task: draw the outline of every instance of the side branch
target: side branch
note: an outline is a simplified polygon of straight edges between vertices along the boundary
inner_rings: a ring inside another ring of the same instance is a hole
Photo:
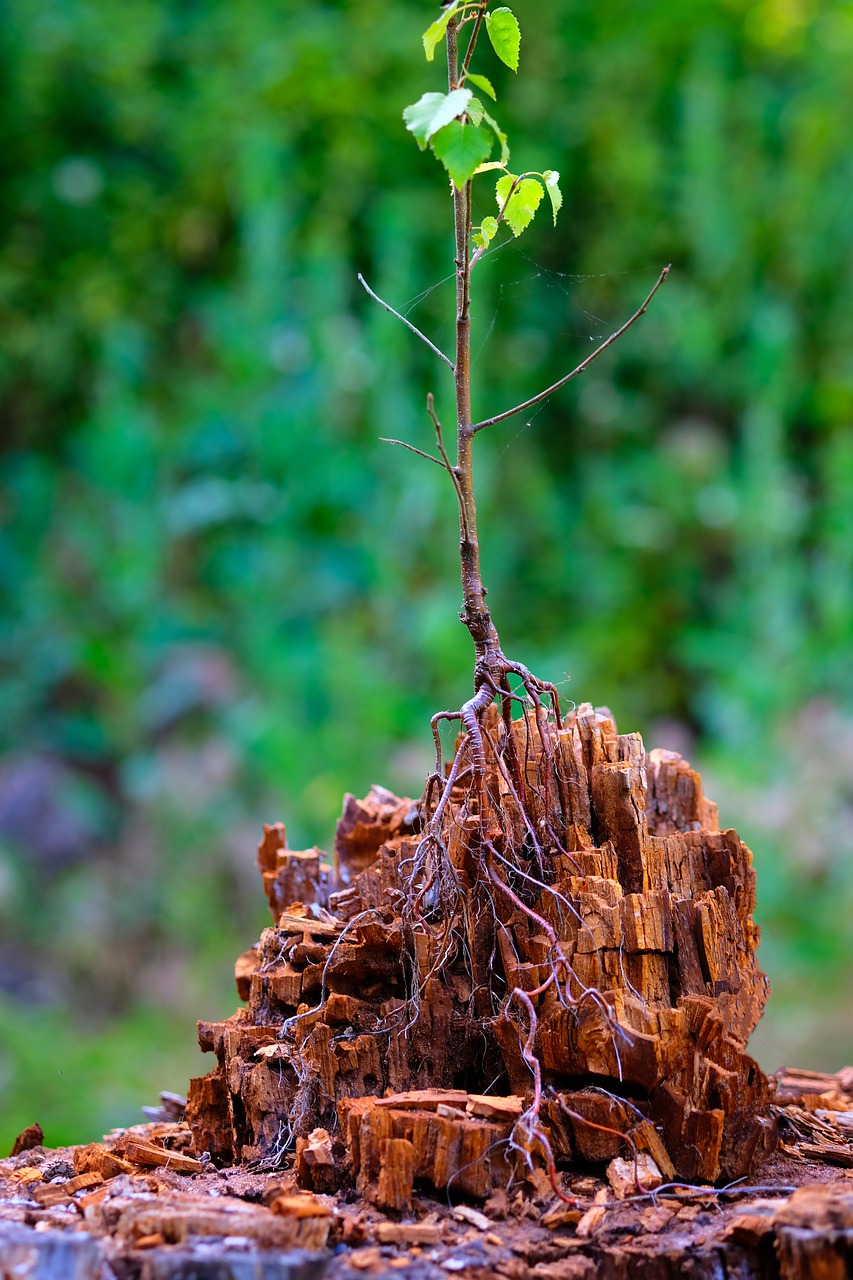
[[[569,373],[541,392],[512,408],[473,425],[470,430],[471,436],[484,428],[488,427],[526,410],[541,402],[586,370],[592,362],[621,337],[646,311],[653,298],[665,281],[671,268],[670,264],[663,268],[657,281],[639,309],[616,331],[603,342],[583,361]]]
[[[361,273],[358,273],[357,278],[368,295],[399,320],[417,336],[455,373],[455,367],[452,361],[420,330],[405,317],[383,300],[369,287]]]
[[[434,463],[443,469],[447,469],[445,463],[440,459],[402,440],[391,438],[379,437],[380,442],[398,446],[408,450],[423,458]]]

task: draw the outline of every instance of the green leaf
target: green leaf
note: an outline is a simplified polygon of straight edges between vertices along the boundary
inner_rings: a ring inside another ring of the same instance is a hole
[[[479,165],[488,157],[493,144],[491,136],[486,130],[472,125],[464,125],[456,119],[434,134],[430,145],[434,153],[447,170],[455,186],[460,190],[472,176]]]
[[[430,138],[451,121],[465,112],[473,95],[470,90],[457,89],[445,94],[433,92],[424,94],[418,101],[404,109],[403,116],[407,129],[412,132],[421,150],[425,148]]]
[[[468,105],[467,112],[470,123],[476,126],[480,125],[486,113],[482,103],[476,97],[472,97]]]
[[[486,14],[487,33],[494,50],[500,60],[514,71],[518,71],[520,42],[521,36],[518,21],[510,9],[503,7]]]
[[[505,170],[506,167],[504,163],[500,161],[493,161],[479,165],[474,174],[477,174],[495,170]]]
[[[543,171],[542,177],[545,183],[545,189],[550,198],[553,215],[554,225],[556,225],[557,214],[562,206],[563,200],[562,194],[559,185],[559,171]]]
[[[543,188],[536,179],[525,178],[518,183],[504,210],[504,216],[515,237],[519,236],[531,222],[543,196]],[[503,209],[504,204],[516,178],[509,174],[498,180],[496,187],[496,196],[499,209]]]
[[[444,37],[450,17],[459,9],[462,0],[455,0],[443,12],[439,19],[432,23],[422,37],[427,61],[433,61],[436,48]]]
[[[497,220],[493,217],[487,216],[482,222],[480,230],[487,244],[493,239],[498,229],[498,225]]]
[[[474,245],[479,248],[485,248],[487,243],[487,242],[483,235],[479,232],[474,232],[472,239]]]
[[[501,164],[505,166],[508,164],[510,157],[507,135],[502,131],[496,121],[492,118],[490,114],[484,110],[483,117],[486,123],[492,128],[496,135],[501,147]]]
[[[469,72],[464,79],[470,82],[493,100],[496,101],[496,93],[491,83],[488,78],[482,75]]]

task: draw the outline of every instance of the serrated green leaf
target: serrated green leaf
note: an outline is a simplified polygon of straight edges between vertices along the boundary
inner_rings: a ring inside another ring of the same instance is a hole
[[[543,187],[536,179],[526,178],[519,182],[509,199],[504,210],[504,216],[515,237],[519,236],[531,222],[543,196]],[[506,175],[496,183],[496,196],[499,209],[503,209],[516,178],[512,175]]]
[[[500,161],[492,161],[487,163],[482,164],[475,170],[475,174],[485,173],[486,172],[496,170],[505,170],[506,167],[504,163]]]
[[[465,79],[486,94],[494,101],[496,101],[496,93],[491,83],[488,78],[482,75],[468,72]]]
[[[496,218],[488,216],[483,219],[480,230],[487,243],[493,239],[498,230],[498,226]]]
[[[453,120],[433,136],[430,144],[434,153],[447,170],[455,186],[461,189],[472,176],[479,165],[488,157],[493,144],[491,135],[485,130],[473,125],[463,125],[459,120]]]
[[[470,123],[478,127],[481,124],[485,114],[486,114],[482,103],[476,97],[472,97],[468,105],[467,112]]]
[[[559,171],[543,171],[542,177],[545,183],[545,189],[550,198],[552,209],[554,224],[556,226],[557,214],[562,206],[563,200],[562,194],[559,185]]]
[[[479,248],[486,248],[487,241],[480,232],[474,232],[472,239],[474,245]]]
[[[518,71],[521,33],[517,19],[510,9],[503,7],[486,14],[487,33],[493,48],[499,59],[514,71]]]
[[[463,88],[454,90],[446,94],[432,92],[423,94],[419,101],[403,109],[403,117],[407,129],[412,132],[421,150],[425,148],[430,138],[450,122],[465,112],[472,97],[471,91]]]
[[[507,136],[500,128],[496,121],[492,118],[490,114],[484,110],[483,117],[488,125],[492,128],[496,135],[501,147],[501,164],[505,166],[509,163],[510,155]]]
[[[450,17],[459,9],[462,0],[454,0],[436,21],[427,29],[422,38],[427,61],[433,61],[436,48],[444,37]]]

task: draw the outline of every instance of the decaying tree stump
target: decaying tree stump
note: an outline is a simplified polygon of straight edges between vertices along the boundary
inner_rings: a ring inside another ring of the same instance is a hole
[[[374,788],[363,802],[347,796],[335,841],[334,869],[326,871],[320,850],[289,851],[282,824],[267,827],[257,857],[275,923],[236,964],[237,991],[247,1005],[224,1022],[198,1026],[201,1048],[216,1053],[216,1068],[191,1083],[187,1113],[197,1152],[274,1168],[290,1143],[321,1125],[348,1141],[354,1176],[360,1177],[359,1132],[372,1133],[378,1109],[357,1100],[413,1091],[457,1091],[416,1114],[432,1115],[430,1122],[384,1121],[371,1175],[404,1204],[413,1176],[483,1195],[493,1183],[484,1168],[471,1173],[486,1148],[476,1130],[490,1124],[502,1148],[499,1177],[506,1178],[506,1161],[556,1160],[600,1163],[641,1151],[651,1157],[663,1177],[711,1183],[743,1177],[774,1145],[768,1082],[745,1048],[766,1002],[767,982],[756,961],[755,880],[751,855],[734,831],[719,831],[716,807],[703,796],[699,775],[675,752],[645,751],[639,734],[619,735],[608,710],[583,705],[561,725],[531,711],[511,723],[490,707],[483,728],[501,747],[488,756],[485,786],[477,800],[462,762],[436,839],[432,779],[419,803]],[[523,1099],[524,1113],[488,1119],[467,1109],[469,1096]],[[435,1120],[442,1119],[446,1154],[440,1175],[418,1144],[436,1144]],[[500,760],[515,759],[515,780]]]

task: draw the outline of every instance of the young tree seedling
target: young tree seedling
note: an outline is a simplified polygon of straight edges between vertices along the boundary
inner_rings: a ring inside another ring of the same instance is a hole
[[[439,711],[431,720],[436,750],[435,770],[428,780],[423,803],[423,832],[411,867],[406,917],[410,930],[427,929],[440,939],[439,957],[428,975],[416,975],[412,987],[412,1017],[416,1017],[425,982],[467,941],[473,978],[488,989],[488,957],[478,957],[470,940],[477,932],[472,916],[495,891],[507,896],[551,942],[550,972],[544,986],[528,993],[517,987],[502,1000],[504,1015],[514,1003],[528,1022],[521,1049],[535,1084],[533,1102],[518,1124],[514,1144],[528,1158],[537,1147],[553,1175],[553,1157],[538,1120],[541,1094],[540,1065],[533,1052],[537,1018],[531,998],[555,982],[568,1003],[601,999],[599,991],[579,984],[552,928],[511,887],[510,880],[528,880],[541,892],[549,889],[542,880],[525,872],[499,849],[485,819],[490,807],[486,781],[490,770],[522,815],[527,849],[541,868],[541,843],[561,844],[547,812],[537,822],[524,803],[526,759],[520,759],[513,727],[513,702],[522,703],[539,739],[545,773],[550,769],[553,733],[562,727],[557,688],[505,654],[487,603],[481,568],[473,472],[473,447],[476,434],[542,402],[584,372],[642,316],[670,270],[665,267],[640,307],[585,359],[558,380],[510,408],[478,421],[472,411],[470,366],[472,281],[475,268],[490,250],[503,226],[516,238],[528,229],[546,195],[555,224],[563,202],[557,170],[513,172],[507,136],[483,101],[495,102],[497,93],[488,77],[471,67],[484,32],[497,59],[514,71],[518,70],[521,36],[517,18],[508,7],[491,7],[490,0],[452,0],[422,36],[426,58],[431,64],[442,42],[447,54],[447,92],[429,91],[403,111],[403,120],[421,150],[430,150],[448,173],[452,201],[455,253],[455,349],[452,359],[359,279],[368,293],[416,334],[449,369],[454,381],[456,411],[455,460],[448,450],[432,394],[426,400],[436,444],[436,454],[401,440],[389,440],[444,469],[452,484],[458,508],[460,561],[463,602],[460,616],[474,643],[473,695],[456,711]],[[463,887],[448,852],[453,824],[463,823],[480,823],[477,879],[486,887],[485,899]],[[494,182],[495,212],[474,225],[472,214],[473,183]],[[462,729],[450,767],[443,767],[440,725],[456,721]],[[487,713],[497,700],[502,714],[497,722]],[[616,1036],[620,1032],[602,1005]]]

